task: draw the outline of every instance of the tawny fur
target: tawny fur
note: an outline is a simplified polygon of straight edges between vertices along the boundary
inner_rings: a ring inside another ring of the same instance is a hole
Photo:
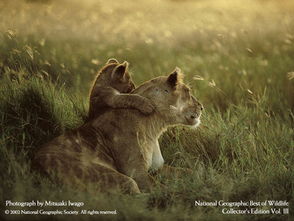
[[[179,124],[194,126],[199,125],[202,106],[191,94],[189,89],[180,79],[180,70],[177,69],[168,76],[162,76],[146,82],[133,91],[132,94],[142,96],[150,100],[153,104],[155,108],[155,112],[150,115],[144,115],[136,109],[112,109],[103,113],[98,117],[86,123],[81,127],[58,137],[41,148],[35,157],[35,162],[38,163],[39,167],[50,174],[55,173],[61,182],[82,185],[86,183],[94,183],[100,191],[106,191],[121,190],[131,193],[147,192],[151,189],[153,181],[148,172],[151,170],[157,170],[163,167],[163,159],[159,146],[158,139],[162,133],[169,126]]]
[[[149,114],[153,112],[154,108],[148,99],[134,94],[133,95],[127,94],[131,92],[135,87],[135,86],[128,71],[128,64],[126,61],[121,64],[115,59],[111,58],[113,59],[109,59],[105,66],[99,71],[97,75],[93,85],[90,91],[90,101],[89,106],[88,121],[97,117],[111,108],[134,108],[140,111],[145,114]]]

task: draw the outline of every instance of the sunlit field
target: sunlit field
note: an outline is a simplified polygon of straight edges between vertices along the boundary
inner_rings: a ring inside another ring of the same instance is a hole
[[[41,200],[59,201],[64,200],[81,201],[85,203],[84,210],[116,210],[118,215],[66,216],[49,216],[8,215],[4,219],[53,220],[216,220],[289,220],[293,219],[294,156],[294,1],[288,0],[205,0],[167,0],[113,1],[91,0],[84,1],[68,0],[1,0],[0,5],[0,155],[1,182],[0,199],[2,216],[6,200],[22,201]],[[83,123],[88,109],[88,94],[98,69],[111,57],[130,62],[132,76],[137,85],[156,76],[169,74],[175,67],[180,67],[185,74],[185,82],[193,89],[193,93],[205,107],[200,127],[196,130],[181,126],[170,128],[160,139],[160,144],[166,164],[193,169],[193,175],[181,179],[157,177],[167,188],[162,189],[158,184],[150,194],[135,195],[107,194],[80,191],[57,183],[31,169],[31,158],[40,146],[65,131],[77,127]],[[284,200],[290,202],[290,215],[223,215],[220,207],[195,207],[195,200],[209,201],[222,200],[230,202],[247,201]],[[47,207],[53,210],[57,207]]]

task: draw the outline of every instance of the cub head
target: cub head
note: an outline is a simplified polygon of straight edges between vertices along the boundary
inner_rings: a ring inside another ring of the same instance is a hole
[[[112,58],[111,58],[101,70],[99,75],[100,81],[104,81],[104,85],[107,85],[115,89],[121,93],[129,93],[133,90],[134,90],[135,86],[131,78],[131,76],[128,70],[129,65],[127,61],[124,61],[121,65],[116,59]]]
[[[129,65],[127,61],[125,61],[121,64],[118,64],[114,69],[112,72],[111,76],[110,85],[117,90],[122,93],[128,93],[135,89],[135,86],[128,71],[128,67]]]
[[[200,118],[203,107],[201,103],[192,95],[189,87],[183,83],[183,79],[184,75],[178,67],[172,73],[167,76],[162,76],[158,77],[146,82],[133,91],[133,93],[139,94],[144,97],[149,98],[155,107],[157,113],[161,115],[169,125],[180,124],[188,125],[197,127],[200,123]]]

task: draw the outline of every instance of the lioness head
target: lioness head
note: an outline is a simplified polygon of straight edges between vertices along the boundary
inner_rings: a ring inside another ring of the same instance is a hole
[[[132,92],[150,99],[153,103],[155,107],[157,112],[163,116],[170,124],[181,124],[193,126],[198,126],[200,123],[200,118],[203,107],[191,93],[191,91],[189,87],[183,83],[183,78],[184,76],[179,68],[176,68],[170,75],[166,76],[161,76],[153,79],[143,84]]]
[[[121,93],[128,93],[134,90],[135,86],[133,82],[129,73],[128,68],[129,65],[127,61],[124,61],[121,65],[116,59],[112,58],[111,58],[102,69],[100,72],[100,77],[106,81],[105,85],[108,85],[113,88],[117,90]]]

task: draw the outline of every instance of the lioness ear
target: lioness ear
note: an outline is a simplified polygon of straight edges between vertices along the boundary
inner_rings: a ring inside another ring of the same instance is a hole
[[[106,64],[113,64],[111,63],[118,64],[119,63],[118,60],[115,59],[115,58],[112,58],[108,59],[108,60]]]
[[[169,85],[173,88],[174,88],[180,83],[182,83],[184,75],[183,74],[179,68],[177,66],[174,71],[169,75],[167,81]]]
[[[112,73],[112,78],[116,77],[121,78],[123,77],[128,68],[129,64],[127,61],[124,61],[124,62],[116,67],[115,68]]]

